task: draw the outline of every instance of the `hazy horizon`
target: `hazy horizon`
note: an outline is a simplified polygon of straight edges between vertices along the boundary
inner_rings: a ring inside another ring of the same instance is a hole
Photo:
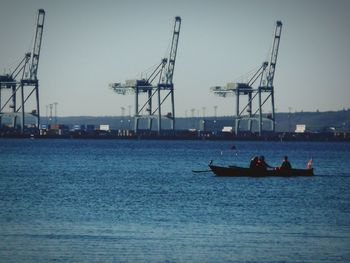
[[[301,111],[335,111],[350,107],[350,91],[347,78],[350,74],[350,36],[348,26],[350,22],[350,2],[344,0],[330,1],[318,1],[314,0],[300,1],[157,1],[60,1],[29,0],[24,2],[17,0],[1,0],[0,19],[0,33],[3,39],[0,51],[0,75],[12,70],[31,47],[37,10],[42,7],[46,12],[45,23],[38,75],[40,86],[41,115],[45,117],[46,105],[57,102],[58,116],[120,116],[122,106],[128,116],[128,106],[134,104],[134,97],[115,94],[109,87],[109,83],[140,77],[142,72],[159,63],[162,58],[167,56],[171,39],[174,16],[181,16],[182,22],[174,78],[175,87],[176,117],[191,116],[191,108],[201,115],[205,106],[205,115],[214,116],[214,106],[218,105],[217,116],[234,115],[234,97],[220,98],[210,92],[210,86],[224,85],[228,82],[236,81],[266,60],[269,56],[276,19],[283,22],[282,34],[274,84],[275,92],[276,112]]]
[[[66,116],[58,115],[58,118],[63,117],[61,118],[78,117],[116,117],[118,118],[123,117],[121,114],[122,113],[118,113],[114,115],[68,115]],[[291,114],[304,113],[323,113],[334,112],[349,111],[350,109],[350,108],[343,108],[345,109],[333,110],[329,110],[321,111],[316,109],[315,111],[303,111],[305,110],[297,111],[292,111],[290,112]],[[231,114],[216,116],[219,117],[233,117],[236,115],[232,112]],[[203,117],[202,112],[200,110],[199,115],[196,113],[193,118],[201,118]],[[212,114],[214,113],[211,112],[207,113],[205,117],[212,118],[216,117]],[[191,114],[189,113],[187,117],[185,116],[176,116],[176,118],[192,118]],[[277,111],[276,114],[288,114],[290,113],[287,111],[282,111],[284,112]],[[46,114],[42,114],[40,118],[46,118]],[[129,113],[125,113],[124,116],[125,117],[129,117]],[[54,116],[54,111],[52,116],[53,118]],[[133,113],[132,112],[131,117],[133,117]]]

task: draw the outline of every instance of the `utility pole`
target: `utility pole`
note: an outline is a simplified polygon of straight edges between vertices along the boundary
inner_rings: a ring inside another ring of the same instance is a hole
[[[191,111],[191,117],[194,118],[195,110],[193,107],[190,111]]]
[[[58,103],[56,102],[54,102],[55,112],[55,124],[59,123],[58,122],[57,117],[57,107]]]
[[[53,104],[49,104],[50,112],[50,118],[49,116],[50,123],[51,125],[53,114],[52,116]]]
[[[290,134],[291,130],[291,112],[292,108],[290,107],[288,107],[289,111],[288,116],[288,131]]]
[[[218,106],[216,104],[214,107],[214,114],[215,120],[217,117],[217,110]]]
[[[205,115],[206,111],[206,107],[202,107],[202,111],[203,117],[204,119],[205,117],[206,113]]]
[[[48,111],[49,105],[45,105],[46,107],[46,123],[48,129],[49,120],[48,113]]]
[[[128,114],[130,118],[131,116],[131,105],[128,105]]]

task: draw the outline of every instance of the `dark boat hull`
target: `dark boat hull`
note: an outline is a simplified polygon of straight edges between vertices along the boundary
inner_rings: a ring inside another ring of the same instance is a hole
[[[255,169],[233,166],[225,167],[213,165],[210,164],[209,166],[212,172],[217,176],[229,176],[233,177],[238,176],[236,177],[243,176],[254,177],[277,176],[287,177],[288,176],[314,176],[313,169],[301,169],[279,170],[267,170]]]

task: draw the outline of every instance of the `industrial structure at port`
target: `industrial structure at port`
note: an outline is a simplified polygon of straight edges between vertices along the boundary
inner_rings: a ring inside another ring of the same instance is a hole
[[[148,130],[152,130],[152,123],[153,119],[157,119],[157,125],[158,133],[161,133],[162,127],[162,119],[167,118],[171,120],[171,129],[175,131],[175,110],[174,87],[173,79],[176,55],[179,36],[181,23],[181,18],[176,16],[174,26],[173,35],[169,59],[163,58],[160,63],[147,79],[141,79],[127,80],[125,84],[117,83],[110,84],[110,86],[116,93],[124,95],[131,94],[135,94],[135,102],[134,106],[135,110],[134,119],[135,123],[134,130],[136,134],[139,130],[139,119],[148,119]],[[274,87],[273,83],[275,74],[278,53],[282,27],[282,22],[277,20],[274,32],[273,44],[271,50],[270,61],[263,62],[261,66],[246,83],[229,83],[225,86],[215,86],[210,89],[216,95],[224,97],[231,95],[236,96],[235,130],[235,134],[239,135],[240,125],[241,121],[248,121],[248,129],[251,133],[253,128],[252,121],[257,122],[259,135],[262,135],[263,122],[270,122],[270,130],[275,132],[275,116]],[[171,98],[171,105],[172,111],[166,114],[162,115],[162,105],[170,94]],[[142,93],[147,93],[147,101],[139,108],[139,95]],[[271,103],[271,113],[267,114],[263,113],[263,106],[270,101]],[[248,97],[247,103],[241,107],[240,97],[244,95]],[[152,102],[155,94],[157,94],[157,107],[154,111]],[[258,95],[258,100],[257,109],[253,113],[253,104]],[[167,91],[166,96],[161,99],[161,91]],[[258,87],[254,89],[253,85],[259,81]],[[147,114],[143,115],[142,111],[146,109]]]
[[[148,130],[152,130],[153,119],[157,119],[157,125],[158,133],[161,133],[162,127],[162,119],[166,118],[171,121],[171,129],[175,131],[175,110],[174,87],[173,79],[174,73],[177,50],[181,24],[181,17],[175,17],[170,53],[168,58],[163,58],[157,67],[150,75],[148,78],[128,80],[124,84],[118,83],[113,83],[109,85],[117,94],[121,94],[123,95],[131,93],[135,93],[135,103],[134,107],[135,111],[134,118],[135,125],[134,130],[137,133],[139,129],[139,120],[144,119],[148,120]],[[162,107],[170,95],[171,111],[164,115],[162,115]],[[139,106],[140,93],[147,93],[147,99],[141,107]],[[156,109],[153,108],[153,100],[157,100]],[[145,108],[147,114],[141,114]]]
[[[21,116],[21,130],[23,134],[26,125],[26,118],[28,114],[35,118],[36,122],[35,125],[38,130],[40,123],[39,85],[39,81],[37,77],[43,31],[45,16],[45,12],[43,9],[39,9],[37,15],[33,45],[31,52],[25,53],[24,57],[16,68],[10,74],[0,75],[0,127],[2,127],[2,117],[5,116],[12,118],[12,125],[15,129],[17,126],[17,118]],[[27,111],[27,106],[32,99],[35,108],[30,111]],[[4,100],[4,104],[2,106],[2,100]],[[20,99],[20,103],[16,102]]]
[[[177,15],[174,20],[169,57],[161,59],[159,64],[155,68],[146,78],[127,80],[123,83],[111,83],[110,87],[115,93],[123,95],[134,94],[135,98],[133,119],[134,123],[134,135],[140,132],[139,124],[140,120],[147,120],[147,131],[157,130],[158,134],[161,134],[164,126],[168,131],[165,133],[169,134],[169,123],[162,123],[166,120],[170,121],[170,131],[176,132],[175,119],[174,72],[181,25],[181,18]],[[38,69],[45,17],[44,9],[39,9],[37,15],[33,45],[31,51],[26,53],[23,59],[12,72],[0,76],[0,128],[2,128],[2,117],[11,118],[11,127],[23,134],[28,127],[36,130],[43,129],[40,125],[40,113]],[[247,121],[248,132],[253,132],[253,126],[258,128],[258,134],[262,135],[263,126],[266,129],[266,123],[270,123],[270,130],[275,133],[275,119],[274,88],[273,84],[281,35],[282,21],[277,21],[275,27],[272,47],[269,61],[265,61],[247,82],[229,83],[225,86],[216,86],[209,89],[215,94],[224,97],[232,95],[236,97],[236,107],[234,119],[235,127],[235,134],[239,135],[241,122]],[[268,113],[263,113],[263,106],[270,101],[272,110]],[[246,105],[240,101],[242,96],[248,97]],[[34,119],[36,123],[29,123],[26,119]],[[17,122],[19,116],[21,120],[21,126]],[[50,111],[52,116],[52,104],[50,104]],[[168,110],[163,110],[165,105]],[[59,127],[56,122],[54,127]]]
[[[282,22],[277,20],[274,34],[273,43],[269,62],[263,62],[261,66],[246,83],[235,83],[231,82],[226,84],[226,86],[216,86],[211,88],[211,90],[214,94],[225,97],[229,95],[236,95],[235,131],[235,135],[239,135],[240,121],[248,121],[248,130],[252,132],[252,122],[257,120],[259,135],[262,135],[263,121],[271,122],[271,131],[275,132],[275,114],[274,91],[274,86],[273,84],[275,73],[278,53],[282,27]],[[263,108],[264,104],[269,101],[271,102],[271,114],[263,114]],[[241,107],[240,98],[243,94],[247,96],[247,103]],[[257,108],[253,113],[253,103],[258,95],[258,101]],[[258,88],[253,88],[253,85],[259,80]],[[263,100],[263,94],[266,94],[265,98]]]

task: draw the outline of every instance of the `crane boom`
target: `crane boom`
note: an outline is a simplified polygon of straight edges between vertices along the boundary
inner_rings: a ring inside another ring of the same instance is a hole
[[[282,22],[277,20],[274,35],[273,43],[272,47],[270,60],[269,67],[267,75],[267,83],[266,85],[268,89],[273,89],[273,83],[275,72],[277,59],[279,47],[280,39],[281,38]]]
[[[175,65],[177,50],[179,37],[181,24],[181,18],[178,16],[176,16],[175,19],[173,34],[170,52],[168,62],[167,68],[165,74],[165,80],[162,84],[161,86],[165,88],[172,88],[173,86],[173,77]]]
[[[31,54],[30,62],[29,67],[29,79],[32,80],[37,80],[37,75],[39,60],[41,46],[43,31],[45,15],[45,13],[44,9],[39,9],[38,12],[36,24],[35,32],[32,51]]]

